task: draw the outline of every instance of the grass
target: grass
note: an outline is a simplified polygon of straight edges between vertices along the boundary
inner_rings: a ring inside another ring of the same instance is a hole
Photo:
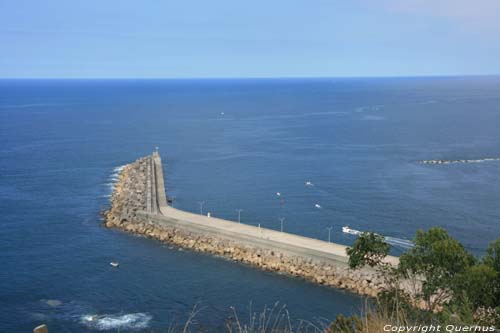
[[[210,332],[241,333],[323,333],[328,332],[328,328],[332,321],[326,319],[320,320],[314,323],[306,320],[292,320],[286,305],[281,305],[277,302],[271,307],[265,306],[262,311],[253,311],[251,302],[249,308],[248,313],[241,314],[233,307],[230,308],[231,314],[225,321],[224,325],[219,328],[208,328],[204,326],[196,320],[197,315],[204,309],[197,304],[193,307],[186,320],[183,324],[172,323],[167,330],[168,333],[193,333]]]

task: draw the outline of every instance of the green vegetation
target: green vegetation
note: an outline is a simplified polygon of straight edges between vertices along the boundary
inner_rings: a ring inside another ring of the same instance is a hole
[[[367,310],[363,319],[339,316],[330,328],[330,332],[354,333],[382,331],[382,327],[388,324],[400,326],[437,324],[444,325],[476,325],[500,327],[500,238],[489,245],[485,257],[478,258],[469,253],[459,242],[451,237],[444,229],[436,227],[425,231],[418,231],[414,239],[415,246],[400,257],[400,263],[397,268],[383,261],[389,251],[389,246],[382,237],[373,233],[362,234],[348,251],[350,268],[357,269],[367,265],[376,268],[386,278],[386,288],[380,294],[373,307]]]
[[[500,327],[500,238],[490,244],[483,259],[476,257],[470,253],[456,240],[451,237],[444,229],[435,227],[425,231],[418,231],[414,239],[415,246],[401,256],[399,265],[395,267],[385,260],[390,248],[382,236],[372,233],[361,234],[352,247],[347,249],[350,269],[359,269],[366,266],[374,268],[384,277],[385,287],[373,302],[367,302],[362,316],[349,316],[340,315],[332,322],[326,319],[315,322],[292,320],[286,306],[281,306],[277,303],[271,308],[265,307],[263,311],[253,312],[251,304],[248,313],[241,315],[234,309],[223,325],[215,329],[208,328],[197,322],[195,318],[201,309],[195,306],[184,324],[173,323],[166,332],[173,333],[216,332],[239,333],[376,333],[390,331],[387,326],[408,329],[404,332],[432,332],[417,329],[425,325],[442,326],[441,332],[500,332],[494,328]]]
[[[349,264],[350,268],[354,269],[362,267],[366,265],[373,267],[381,265],[383,263],[383,259],[388,255],[390,249],[390,245],[385,242],[383,237],[374,233],[363,233],[358,238],[352,248],[348,248],[347,253],[349,257]]]

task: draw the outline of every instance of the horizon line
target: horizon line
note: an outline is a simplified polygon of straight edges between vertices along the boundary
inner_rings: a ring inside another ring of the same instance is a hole
[[[0,77],[0,80],[266,80],[301,79],[359,79],[392,78],[448,78],[471,77],[493,77],[500,76],[500,73],[496,74],[444,74],[416,75],[383,75],[379,76],[375,75],[361,76],[244,76],[238,77],[234,76],[208,77]]]

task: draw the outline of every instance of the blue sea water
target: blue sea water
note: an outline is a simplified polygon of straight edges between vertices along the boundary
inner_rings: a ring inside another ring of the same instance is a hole
[[[353,294],[258,270],[221,259],[168,247],[160,243],[102,227],[99,212],[108,204],[116,168],[149,153],[158,145],[163,158],[168,196],[175,196],[175,206],[197,213],[200,201],[205,201],[204,210],[223,218],[237,220],[237,209],[243,209],[241,222],[279,229],[279,217],[285,217],[285,231],[326,240],[328,227],[333,226],[332,241],[350,245],[355,238],[340,232],[343,224],[359,230],[369,230],[400,239],[410,239],[416,230],[441,225],[473,252],[480,256],[489,242],[500,236],[500,160],[466,164],[424,165],[416,161],[435,159],[476,159],[500,156],[500,77],[444,77],[438,78],[235,80],[0,80],[0,307],[0,332],[25,332],[45,321],[53,332],[148,331],[165,328],[175,321],[183,322],[196,303],[202,310],[196,320],[201,327],[220,327],[232,313],[229,307],[234,306],[242,317],[247,317],[250,301],[255,311],[278,302],[286,304],[293,318],[313,321],[359,310],[364,301]],[[110,260],[120,261],[119,270],[109,267]],[[304,186],[308,180],[315,186]]]

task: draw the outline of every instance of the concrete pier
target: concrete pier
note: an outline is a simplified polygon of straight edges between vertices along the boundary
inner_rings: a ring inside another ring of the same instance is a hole
[[[106,214],[105,224],[109,227],[117,227],[133,233],[140,234],[179,246],[197,251],[210,253],[269,270],[281,272],[303,278],[319,284],[345,288],[361,294],[374,296],[385,287],[382,276],[370,268],[353,271],[348,268],[347,261],[346,246],[269,229],[243,224],[214,217],[209,217],[184,211],[168,206],[166,197],[162,163],[159,153],[155,152],[150,156],[140,159],[124,168],[111,199],[111,208]],[[389,256],[386,260],[394,265],[398,265],[398,258]],[[133,196],[139,192],[141,196]]]

